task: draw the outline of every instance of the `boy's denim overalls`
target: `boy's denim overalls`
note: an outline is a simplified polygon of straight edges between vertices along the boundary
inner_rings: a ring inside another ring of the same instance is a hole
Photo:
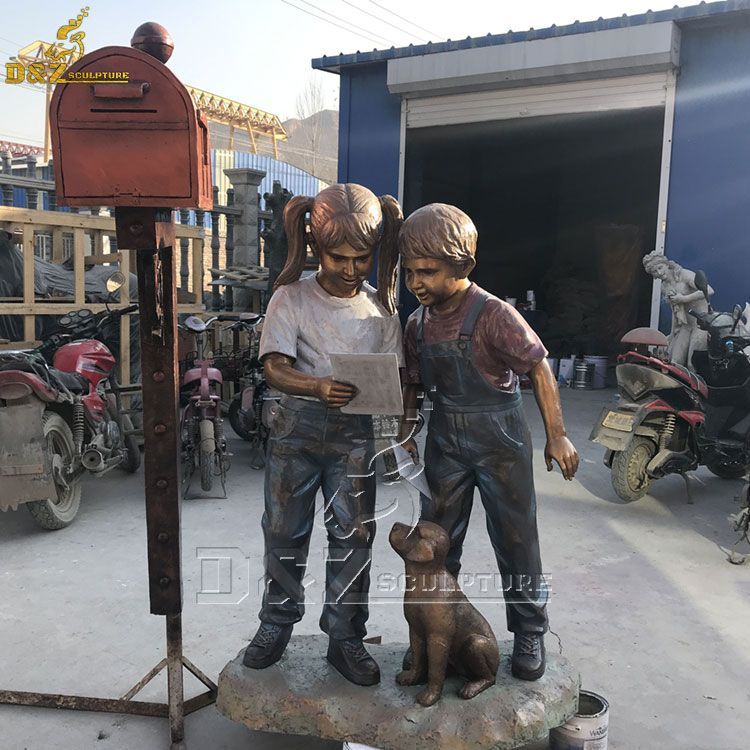
[[[457,340],[426,345],[424,341],[424,307],[418,316],[416,334],[422,382],[434,403],[429,423],[424,462],[432,499],[422,496],[422,519],[439,523],[449,532],[451,544],[447,564],[448,571],[458,577],[462,550],[472,508],[474,489],[478,487],[487,518],[487,529],[501,575],[505,599],[507,624],[509,631],[543,633],[547,628],[546,605],[548,594],[542,573],[536,518],[536,503],[533,481],[531,436],[523,413],[520,393],[501,392],[489,383],[472,363],[472,336],[477,319],[488,297],[483,291],[467,314]],[[487,570],[476,570],[470,574],[487,574]],[[472,598],[471,588],[465,591]]]

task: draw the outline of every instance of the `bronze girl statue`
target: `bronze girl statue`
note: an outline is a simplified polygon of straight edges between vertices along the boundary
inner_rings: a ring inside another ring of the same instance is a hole
[[[261,669],[275,663],[283,653],[295,624],[304,616],[304,577],[318,489],[322,489],[327,533],[326,597],[319,626],[330,636],[327,658],[348,680],[363,686],[379,683],[379,668],[362,644],[368,613],[369,570],[374,533],[375,479],[368,467],[375,452],[371,416],[343,414],[340,410],[357,394],[354,386],[333,380],[330,352],[355,353],[394,352],[402,363],[401,327],[395,309],[397,238],[402,221],[401,208],[392,196],[376,197],[368,188],[354,184],[334,184],[314,197],[291,198],[283,215],[290,251],[269,304],[260,346],[260,355],[269,384],[284,394],[270,435],[266,465],[264,531],[266,583],[258,631],[245,652],[244,665]],[[316,274],[302,278],[308,246],[320,263]],[[366,282],[378,255],[378,291]]]

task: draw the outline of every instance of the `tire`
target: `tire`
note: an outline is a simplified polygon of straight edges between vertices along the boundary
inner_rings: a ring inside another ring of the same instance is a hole
[[[141,465],[141,455],[139,443],[137,439],[134,435],[128,435],[123,438],[125,453],[123,460],[120,465],[122,469],[128,473],[136,473]],[[133,425],[130,416],[124,415],[122,421],[123,430],[133,430]]]
[[[70,525],[76,516],[80,506],[81,492],[81,476],[70,482],[67,489],[56,485],[57,497],[55,502],[48,500],[27,503],[26,507],[38,525],[47,530],[58,530]],[[61,416],[53,412],[48,411],[43,414],[43,432],[49,448],[53,454],[62,457],[62,463],[67,465],[72,462],[75,452],[73,436],[69,426]]]
[[[238,436],[244,440],[248,441],[252,438],[245,428],[240,414],[241,408],[242,394],[241,392],[235,396],[230,403],[228,411],[228,417],[231,427]]]
[[[630,502],[640,499],[648,492],[652,480],[646,473],[646,467],[656,453],[656,446],[654,442],[642,436],[635,436],[625,450],[615,452],[612,461],[611,478],[613,487],[619,498],[626,502]]]
[[[210,452],[201,450],[199,453],[199,458],[201,482],[201,487],[203,491],[211,491],[213,480],[213,472],[214,452]]]
[[[741,479],[747,475],[750,470],[750,465],[743,465],[735,463],[721,462],[712,462],[706,464],[706,468],[716,476],[725,479]]]
[[[216,437],[216,430],[214,421],[203,416],[198,425],[198,455],[201,480],[201,486],[204,491],[211,491],[213,480],[213,470],[218,444]]]
[[[138,441],[133,435],[125,436],[124,431],[129,430],[133,430],[133,422],[130,415],[126,414],[122,415],[122,419],[118,421],[118,415],[116,401],[114,394],[109,394],[108,399],[108,412],[111,420],[114,421],[122,432],[121,437],[124,447],[124,455],[119,467],[128,473],[135,473],[141,465],[141,459],[140,446]]]

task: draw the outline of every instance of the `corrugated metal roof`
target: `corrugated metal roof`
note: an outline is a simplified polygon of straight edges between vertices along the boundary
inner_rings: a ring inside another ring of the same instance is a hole
[[[392,59],[433,54],[443,52],[529,41],[613,29],[617,29],[668,21],[689,21],[722,14],[750,11],[750,0],[725,0],[720,2],[705,3],[680,8],[676,5],[670,9],[648,12],[631,16],[624,14],[618,17],[587,22],[576,22],[563,26],[552,26],[542,29],[517,32],[509,31],[504,34],[488,34],[482,37],[471,37],[461,40],[432,43],[364,52],[321,57],[312,60],[312,68],[338,73],[343,67],[386,61]]]

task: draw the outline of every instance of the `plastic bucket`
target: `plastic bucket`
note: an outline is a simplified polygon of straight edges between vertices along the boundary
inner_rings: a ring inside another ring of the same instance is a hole
[[[607,750],[608,736],[609,702],[597,693],[581,690],[579,694],[579,705],[577,714],[563,725],[550,731],[550,750]]]
[[[594,365],[583,362],[579,362],[575,365],[574,378],[571,387],[578,389],[591,389],[594,375]]]
[[[567,386],[573,381],[576,358],[560,358],[559,364],[558,384],[562,386]]]
[[[604,356],[585,356],[584,359],[585,363],[594,365],[594,371],[592,387],[596,389],[606,388],[606,378],[608,362],[608,357]]]

